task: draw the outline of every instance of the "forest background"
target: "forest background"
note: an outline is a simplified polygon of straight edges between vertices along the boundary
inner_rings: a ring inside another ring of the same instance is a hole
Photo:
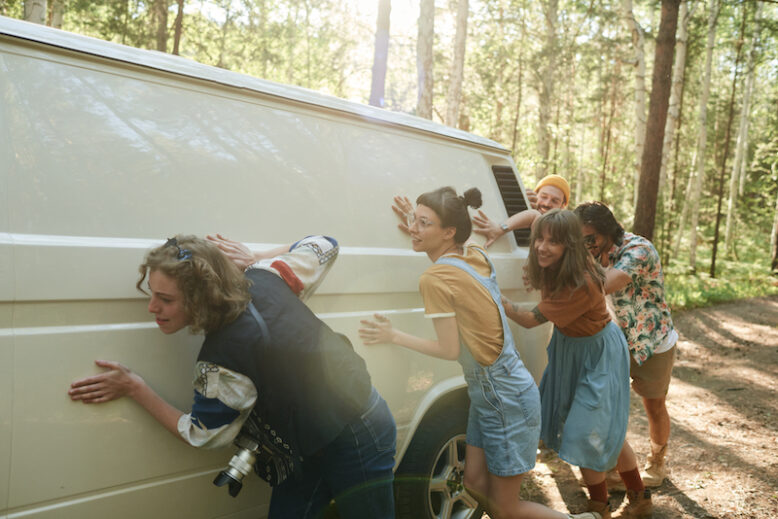
[[[628,230],[637,226],[656,243],[665,268],[670,303],[675,310],[737,298],[778,293],[778,0],[277,0],[0,0],[1,14],[131,46],[173,53],[199,62],[396,111],[411,113],[490,138],[510,149],[525,186],[550,173],[564,175],[572,185],[571,207],[588,199],[605,201]],[[653,115],[658,78],[650,79],[655,63],[665,60],[667,118],[659,132]],[[638,187],[647,177],[647,160],[656,162],[656,202]],[[667,57],[667,39],[660,30],[675,26],[675,40]],[[636,208],[649,204],[650,220]]]

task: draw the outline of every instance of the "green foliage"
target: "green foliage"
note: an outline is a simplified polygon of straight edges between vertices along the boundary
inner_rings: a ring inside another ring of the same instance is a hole
[[[538,173],[556,173],[567,177],[573,186],[572,203],[599,198],[610,205],[619,220],[629,229],[633,216],[634,164],[641,159],[635,156],[634,45],[625,25],[621,2],[595,2],[588,0],[471,0],[459,127],[496,140],[510,149],[524,184],[532,186]],[[377,0],[305,0],[186,0],[179,54],[196,61],[361,102],[369,98]],[[703,189],[699,215],[699,272],[708,271],[723,155],[729,148],[725,177],[730,174],[747,70],[745,64],[753,37],[758,36],[754,96],[751,103],[746,186],[736,205],[735,243],[731,251],[717,250],[722,279],[726,279],[727,261],[747,261],[743,243],[756,244],[765,251],[771,230],[778,184],[778,5],[762,1],[761,22],[755,19],[757,2],[723,2],[718,17],[708,115]],[[674,256],[671,266],[682,259],[682,253],[673,249],[681,209],[689,198],[687,183],[695,165],[699,107],[708,27],[707,2],[688,0],[694,13],[690,20],[680,128],[660,197],[654,241],[664,258]],[[63,29],[141,48],[157,48],[151,0],[66,0]],[[386,88],[386,109],[414,113],[417,101],[416,36],[417,1],[393,0]],[[444,118],[456,18],[456,0],[436,1],[435,26],[433,120]],[[645,31],[646,86],[650,89],[655,36],[660,10],[659,0],[633,0],[634,16]],[[541,161],[539,121],[543,75],[551,77],[548,159]],[[22,17],[23,0],[0,0],[0,14]],[[177,2],[168,0],[168,50],[172,50]],[[735,71],[734,124],[727,143],[725,137]],[[736,44],[745,43],[739,68],[735,68]],[[678,286],[691,286],[691,279]]]
[[[740,245],[742,257],[738,261],[728,260],[717,260],[717,278],[711,278],[707,273],[710,262],[710,254],[698,256],[697,265],[697,274],[689,273],[688,258],[680,257],[671,261],[670,265],[664,268],[666,290],[668,303],[673,311],[708,306],[719,303],[744,298],[778,294],[778,276],[770,273],[767,250],[748,238],[743,238]]]
[[[23,15],[23,0],[0,0],[0,15],[5,16],[16,18],[21,18]]]

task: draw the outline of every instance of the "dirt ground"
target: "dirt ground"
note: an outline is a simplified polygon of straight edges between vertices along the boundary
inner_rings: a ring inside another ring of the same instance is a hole
[[[778,519],[778,306],[778,296],[746,300],[674,314],[674,320],[679,333],[678,352],[667,402],[672,424],[669,452],[671,476],[662,486],[654,490],[654,518],[671,519]],[[546,504],[557,510],[585,511],[586,494],[577,481],[577,471],[555,457],[539,464],[524,485],[522,497]],[[628,438],[642,465],[649,451],[647,423],[641,402],[633,393]],[[624,500],[624,492],[611,492],[611,506],[616,511]]]

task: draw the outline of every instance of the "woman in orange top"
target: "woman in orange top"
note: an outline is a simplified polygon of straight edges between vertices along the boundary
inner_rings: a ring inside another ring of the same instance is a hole
[[[607,310],[603,288],[604,272],[592,259],[583,242],[580,220],[572,211],[552,210],[537,219],[532,232],[529,261],[529,275],[532,286],[541,290],[542,300],[532,311],[523,311],[507,300],[503,301],[507,316],[528,329],[551,320],[554,324],[554,331],[548,347],[548,363],[540,385],[542,417],[541,438],[546,446],[556,451],[565,462],[579,466],[590,493],[589,510],[598,512],[605,518],[610,517],[605,472],[616,466],[630,491],[628,504],[620,518],[642,518],[651,516],[650,495],[642,483],[634,453],[625,439],[629,412],[629,353],[623,333],[611,320]]]

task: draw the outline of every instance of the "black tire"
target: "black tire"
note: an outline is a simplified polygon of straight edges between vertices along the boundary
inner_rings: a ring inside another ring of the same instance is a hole
[[[483,511],[475,499],[467,493],[463,485],[466,429],[467,421],[467,405],[451,406],[425,418],[417,431],[395,475],[396,515],[397,519],[480,519]]]

